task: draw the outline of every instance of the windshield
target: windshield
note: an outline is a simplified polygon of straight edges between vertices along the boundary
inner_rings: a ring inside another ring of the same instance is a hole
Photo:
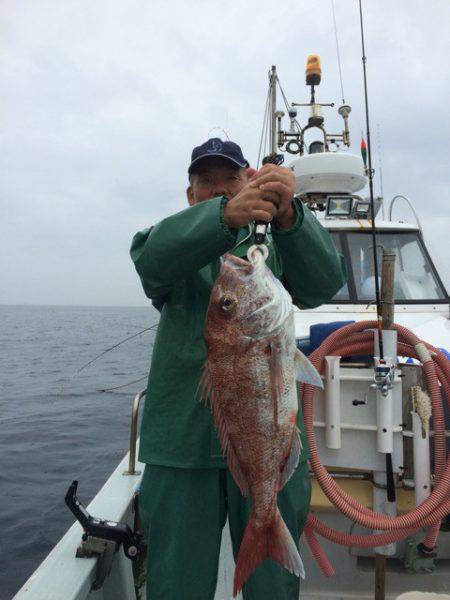
[[[387,232],[376,233],[379,275],[381,278],[382,249],[394,250],[396,256],[395,267],[394,292],[395,301],[399,303],[448,301],[448,297],[429,257],[417,232]],[[367,303],[375,299],[375,282],[373,256],[372,232],[346,231],[344,232],[330,232],[337,249],[345,257],[348,273],[348,282],[332,299],[333,303],[344,302]]]

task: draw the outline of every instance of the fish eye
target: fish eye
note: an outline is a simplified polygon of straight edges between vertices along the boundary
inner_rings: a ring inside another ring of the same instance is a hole
[[[224,296],[220,301],[220,308],[225,312],[227,312],[232,311],[236,304],[235,300],[231,297],[228,296]]]

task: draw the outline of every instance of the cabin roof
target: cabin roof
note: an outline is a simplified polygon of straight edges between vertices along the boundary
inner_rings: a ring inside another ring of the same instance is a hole
[[[343,230],[371,231],[371,221],[367,219],[360,220],[354,219],[332,219],[327,218],[323,219],[320,219],[320,223],[327,229],[338,230],[336,229]],[[409,231],[419,231],[418,225],[402,222],[384,221],[376,219],[376,230],[386,230]]]

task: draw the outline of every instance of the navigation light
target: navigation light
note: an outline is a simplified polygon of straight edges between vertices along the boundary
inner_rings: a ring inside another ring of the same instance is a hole
[[[321,80],[321,68],[320,59],[319,55],[311,54],[313,55],[308,55],[306,67],[306,85],[319,85]]]

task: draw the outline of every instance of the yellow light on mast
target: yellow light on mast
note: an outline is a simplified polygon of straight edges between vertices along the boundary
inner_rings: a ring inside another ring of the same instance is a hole
[[[320,59],[319,55],[312,54],[307,56],[306,73],[306,85],[319,85],[321,80],[321,68]]]

